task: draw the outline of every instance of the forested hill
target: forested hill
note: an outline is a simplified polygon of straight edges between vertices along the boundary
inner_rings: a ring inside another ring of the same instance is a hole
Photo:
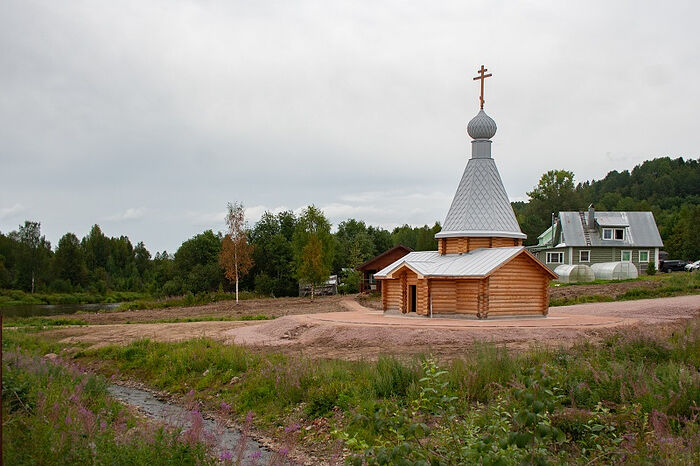
[[[664,157],[643,162],[631,170],[611,171],[602,179],[574,184],[574,173],[563,170],[556,170],[545,173],[534,190],[528,193],[529,202],[513,203],[524,233],[528,234],[528,244],[534,244],[538,235],[550,225],[552,212],[570,210],[577,211],[586,210],[589,204],[593,204],[598,211],[653,211],[665,246],[671,257],[693,260],[700,258],[700,164],[698,159],[689,159]]]

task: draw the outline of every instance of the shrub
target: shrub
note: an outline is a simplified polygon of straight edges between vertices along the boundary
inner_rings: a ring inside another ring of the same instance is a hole
[[[655,275],[657,271],[656,268],[655,263],[652,261],[651,260],[648,264],[646,271],[647,275],[651,275],[651,276]]]

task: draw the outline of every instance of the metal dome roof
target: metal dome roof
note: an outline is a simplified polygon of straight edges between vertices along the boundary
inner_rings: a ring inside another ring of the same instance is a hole
[[[467,124],[467,134],[473,139],[491,139],[495,134],[497,130],[497,126],[494,120],[485,113],[483,109]]]

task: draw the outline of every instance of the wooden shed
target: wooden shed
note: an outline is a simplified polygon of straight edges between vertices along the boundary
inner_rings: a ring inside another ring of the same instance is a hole
[[[549,302],[549,282],[558,276],[521,245],[526,235],[521,231],[491,153],[491,139],[496,133],[496,124],[483,110],[483,104],[482,109],[468,124],[467,131],[472,140],[472,155],[467,164],[444,222],[442,231],[435,235],[438,245],[437,251],[412,252],[376,273],[373,277],[382,281],[382,302],[384,310],[428,316],[441,315],[460,315],[480,318],[523,315],[547,315]]]
[[[413,251],[412,249],[402,245],[398,245],[382,253],[357,267],[357,270],[362,272],[363,276],[360,288],[360,292],[381,292],[381,281],[375,280],[374,275],[377,272]]]

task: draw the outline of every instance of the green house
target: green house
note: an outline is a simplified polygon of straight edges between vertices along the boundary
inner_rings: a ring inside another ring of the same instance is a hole
[[[645,273],[649,263],[653,262],[658,271],[659,251],[663,244],[652,213],[648,212],[596,212],[592,205],[587,212],[559,212],[555,218],[552,226],[539,236],[537,245],[527,247],[535,256],[553,270],[558,266],[564,264],[572,265],[577,264],[591,265],[595,263],[614,262],[632,262],[637,268],[640,274]]]

